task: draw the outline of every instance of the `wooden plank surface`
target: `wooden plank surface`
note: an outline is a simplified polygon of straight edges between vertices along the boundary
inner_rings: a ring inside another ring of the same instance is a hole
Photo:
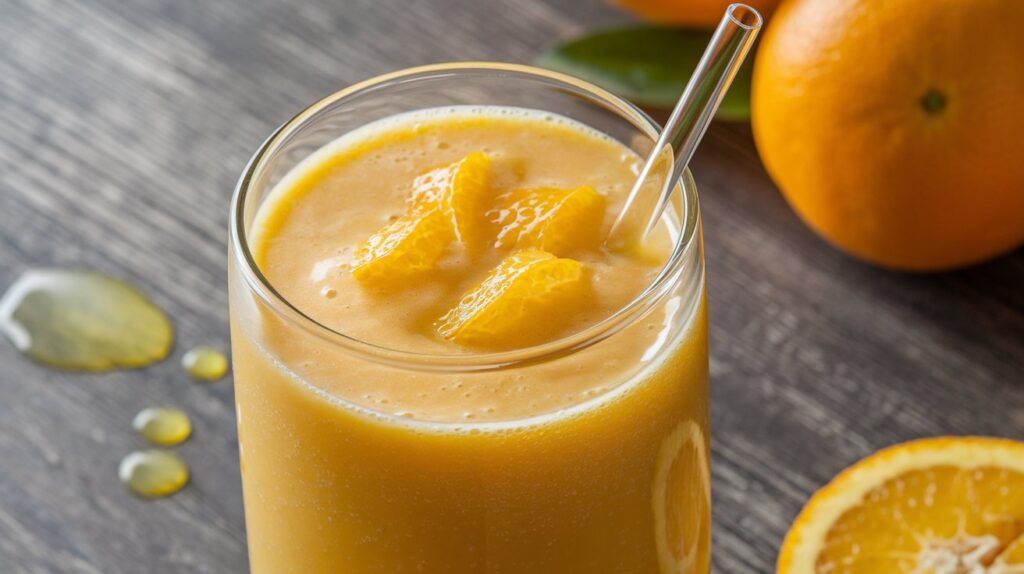
[[[4,342],[0,353],[0,572],[181,572],[226,573],[247,571],[230,380],[202,386],[187,380],[177,363],[183,351],[198,343],[226,347],[225,240],[228,196],[246,160],[270,130],[305,105],[353,81],[407,66],[450,60],[480,59],[527,62],[547,43],[591,26],[621,21],[626,17],[595,1],[354,0],[1,0],[0,13],[0,285],[6,286],[29,266],[67,266],[99,269],[139,283],[175,318],[178,340],[172,359],[146,370],[87,376],[51,372],[25,360]],[[762,171],[746,125],[715,125],[693,163],[703,205],[711,298],[715,572],[771,572],[781,536],[809,493],[861,456],[896,441],[938,434],[986,434],[1024,438],[1024,252],[967,271],[929,276],[891,274],[859,264],[832,250],[798,222]],[[158,402],[182,406],[194,416],[196,434],[179,450],[193,467],[193,481],[182,493],[160,501],[133,498],[115,478],[118,459],[142,444],[129,428],[135,411]]]

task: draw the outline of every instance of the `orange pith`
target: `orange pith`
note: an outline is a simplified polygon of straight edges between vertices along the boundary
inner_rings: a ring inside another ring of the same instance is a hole
[[[831,574],[1019,574],[1024,573],[1024,443],[992,438],[937,438],[912,442],[887,449],[854,465],[813,497],[794,524],[783,545],[778,564],[778,574],[800,573]]]
[[[584,186],[573,189],[547,187],[539,188],[517,189],[498,197],[495,209],[490,212],[492,220],[499,228],[494,245],[499,248],[511,246],[537,248],[559,255],[579,249],[590,249],[598,246],[605,205],[605,198],[590,186]]]
[[[567,311],[574,309],[586,298],[589,290],[586,269],[581,263],[571,259],[560,259],[549,253],[534,248],[517,252],[505,258],[480,284],[465,295],[459,303],[439,320],[437,330],[444,337],[462,344],[496,347],[514,347],[537,341],[561,327],[559,319],[571,315]]]

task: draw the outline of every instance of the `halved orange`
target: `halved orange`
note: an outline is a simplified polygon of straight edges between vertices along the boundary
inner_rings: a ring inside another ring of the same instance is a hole
[[[407,215],[397,219],[378,231],[359,246],[352,262],[352,273],[362,284],[385,288],[400,286],[409,278],[432,269],[454,237],[450,222],[440,210],[433,210],[417,215]]]
[[[588,275],[583,264],[571,259],[561,259],[543,251],[531,249],[520,251],[505,258],[482,282],[463,297],[459,303],[439,320],[437,328],[441,335],[460,344],[480,345],[494,347],[515,347],[539,341],[563,327],[589,293]]]
[[[455,237],[471,250],[478,250],[486,245],[489,227],[485,214],[490,200],[488,179],[490,160],[483,152],[473,152],[457,162],[425,172],[414,180],[409,200],[409,214],[419,214],[438,209],[448,218],[455,232]]]
[[[946,437],[913,441],[880,451],[843,472],[810,499],[785,538],[778,561],[778,574],[1024,574],[1024,443],[1005,439],[973,437]]]
[[[495,244],[499,248],[511,246],[537,248],[559,255],[578,249],[594,248],[599,244],[602,221],[606,204],[605,198],[589,185],[571,189],[548,187],[516,189],[499,197],[494,208],[490,213],[491,219],[499,228]]]

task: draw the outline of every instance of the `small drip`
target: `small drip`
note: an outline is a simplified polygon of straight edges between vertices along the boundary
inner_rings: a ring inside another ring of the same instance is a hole
[[[133,452],[121,460],[118,471],[119,478],[127,487],[140,496],[151,498],[166,496],[178,492],[189,480],[189,471],[186,463],[173,453],[161,450],[146,450]]]
[[[184,411],[171,407],[150,407],[139,412],[133,420],[133,428],[143,437],[152,443],[164,446],[172,446],[182,443],[190,436],[192,429],[190,418]]]
[[[182,364],[188,374],[195,379],[202,381],[215,381],[221,379],[228,371],[228,358],[218,350],[208,347],[196,347],[185,354],[182,359]]]

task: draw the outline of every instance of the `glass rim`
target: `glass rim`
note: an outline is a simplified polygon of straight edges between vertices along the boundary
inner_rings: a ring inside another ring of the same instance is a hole
[[[659,273],[641,293],[610,316],[581,330],[550,341],[514,350],[436,354],[395,349],[353,337],[319,322],[295,306],[277,290],[259,268],[249,247],[245,217],[246,200],[254,182],[263,171],[269,157],[312,117],[329,106],[365,95],[391,85],[426,79],[480,74],[537,80],[588,97],[591,103],[600,104],[630,121],[634,127],[656,142],[660,127],[651,117],[634,105],[598,86],[568,75],[527,65],[490,62],[457,62],[407,68],[367,79],[337,91],[312,104],[278,127],[261,145],[248,162],[234,190],[230,205],[229,238],[230,255],[235,261],[248,289],[279,317],[313,335],[368,360],[394,367],[432,371],[467,372],[496,370],[547,361],[579,351],[606,339],[627,327],[647,313],[675,284],[699,236],[699,207],[695,183],[687,167],[678,183],[682,191],[682,215],[678,237],[671,253]]]

